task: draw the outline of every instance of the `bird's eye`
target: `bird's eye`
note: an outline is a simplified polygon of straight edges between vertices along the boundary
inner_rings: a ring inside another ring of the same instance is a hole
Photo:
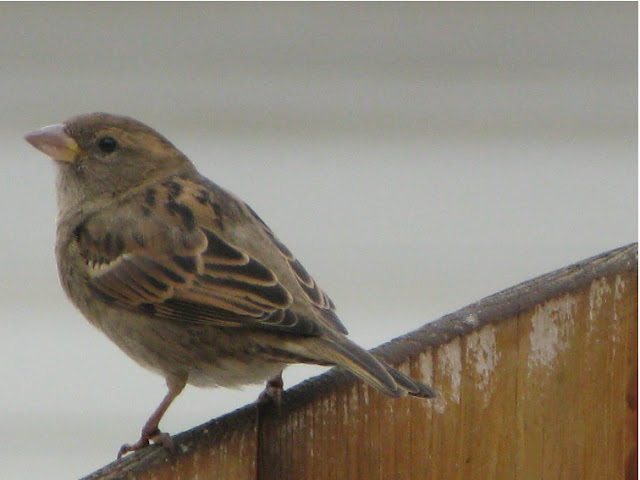
[[[107,154],[113,152],[117,148],[118,144],[114,138],[110,136],[104,136],[99,139],[97,143],[98,147],[102,152]]]

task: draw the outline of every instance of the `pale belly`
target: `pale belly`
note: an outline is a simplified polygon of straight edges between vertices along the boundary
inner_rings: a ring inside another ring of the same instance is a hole
[[[186,376],[188,384],[200,387],[236,387],[264,382],[272,378],[282,371],[287,365],[296,361],[287,359],[275,349],[277,339],[271,334],[247,330],[198,326],[165,321],[120,311],[106,309],[101,312],[100,322],[91,322],[106,334],[115,344],[140,365],[165,377],[172,375]]]

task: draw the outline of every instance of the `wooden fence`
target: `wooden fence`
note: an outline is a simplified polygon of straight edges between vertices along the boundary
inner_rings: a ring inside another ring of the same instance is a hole
[[[216,480],[442,479],[553,479],[638,479],[637,454],[637,243],[598,256],[505,290],[375,349],[376,353],[405,371],[432,384],[441,395],[432,402],[414,398],[390,399],[343,372],[333,370],[284,392],[282,409],[268,408],[259,412],[255,406],[248,406],[174,437],[177,454],[155,446],[123,458],[88,476],[86,480],[129,479]]]

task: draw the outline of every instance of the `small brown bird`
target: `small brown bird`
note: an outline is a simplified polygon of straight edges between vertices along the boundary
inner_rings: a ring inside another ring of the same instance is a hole
[[[231,387],[268,380],[265,394],[277,401],[282,389],[282,369],[291,363],[303,363],[342,366],[378,390],[392,396],[434,397],[433,389],[398,372],[346,338],[347,331],[335,313],[335,306],[295,257],[246,203],[199,174],[190,160],[159,133],[132,118],[101,113],[76,116],[63,124],[48,126],[25,135],[28,142],[56,161],[58,206],[56,256],[62,287],[75,305],[93,325],[102,331],[137,363],[166,377],[168,393],[143,427],[139,441],[121,446],[118,456],[145,447],[152,441],[170,446],[170,437],[158,429],[162,416],[187,383],[201,387]]]

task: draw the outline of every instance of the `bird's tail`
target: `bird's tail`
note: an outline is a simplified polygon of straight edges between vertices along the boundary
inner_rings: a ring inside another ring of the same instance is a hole
[[[436,392],[430,387],[409,377],[383,362],[342,335],[333,335],[329,338],[325,337],[311,339],[305,347],[307,355],[312,352],[314,357],[325,362],[345,368],[368,384],[388,395],[398,397],[409,395],[427,398],[436,397]]]
[[[399,386],[406,391],[408,395],[426,398],[433,398],[437,396],[437,392],[429,386],[423,383],[417,381],[390,366],[385,363],[381,362],[386,367],[388,372]]]

